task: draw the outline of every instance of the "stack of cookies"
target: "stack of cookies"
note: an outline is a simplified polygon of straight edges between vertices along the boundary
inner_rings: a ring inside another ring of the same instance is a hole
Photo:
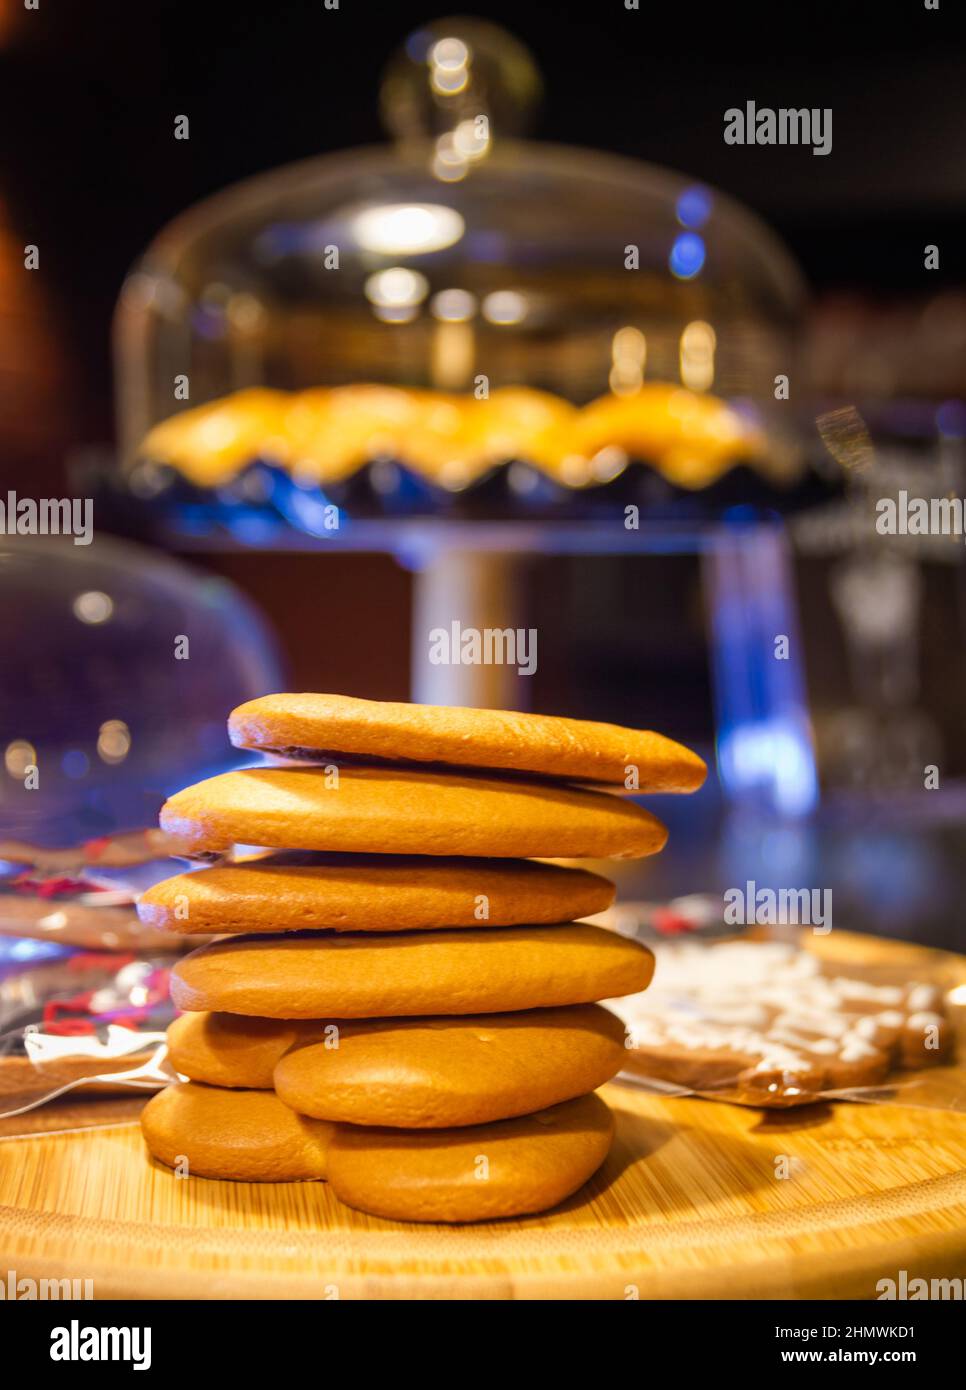
[[[661,850],[666,830],[651,814],[616,791],[684,792],[698,788],[706,771],[699,757],[660,735],[565,719],[491,711],[377,703],[337,696],[306,694],[268,696],[234,710],[228,728],[233,744],[270,755],[272,764],[210,778],[173,796],[162,809],[161,824],[200,854],[226,855],[241,844],[274,851],[171,878],[143,894],[138,913],[156,928],[224,937],[185,956],[172,973],[172,998],[183,1014],[168,1031],[171,1063],[186,1078],[155,1096],[143,1112],[143,1133],[158,1160],[203,1177],[277,1181],[326,1178],[344,1203],[379,1216],[416,1221],[471,1221],[530,1213],[555,1205],[580,1187],[603,1162],[612,1141],[613,1118],[594,1090],[622,1069],[624,1024],[594,1001],[639,992],[650,982],[654,960],[645,946],[579,920],[610,906],[614,885],[584,870],[531,861],[549,857],[641,857]]]

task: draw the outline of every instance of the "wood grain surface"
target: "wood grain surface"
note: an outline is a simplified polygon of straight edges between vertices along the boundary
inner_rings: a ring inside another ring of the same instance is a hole
[[[934,1081],[898,1089],[888,1104],[834,1103],[772,1113],[697,1099],[666,1099],[617,1082],[602,1090],[618,1119],[618,1141],[605,1167],[579,1194],[551,1213],[529,1219],[460,1227],[406,1225],[365,1216],[341,1206],[325,1183],[262,1185],[179,1178],[148,1159],[136,1121],[139,1098],[78,1100],[0,1123],[0,1270],[37,1278],[92,1278],[98,1297],[295,1298],[639,1298],[874,1297],[881,1277],[966,1277],[966,1115],[920,1104],[966,1094],[966,1066],[937,1067]],[[966,983],[966,959],[843,934],[817,944],[821,954],[854,960],[856,949],[873,965],[941,978],[948,987]]]

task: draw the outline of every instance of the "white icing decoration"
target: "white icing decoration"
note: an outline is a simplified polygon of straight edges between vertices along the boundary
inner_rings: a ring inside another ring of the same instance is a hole
[[[788,943],[739,941],[708,945],[692,941],[657,946],[655,980],[649,992],[609,1002],[629,1025],[634,1043],[641,1047],[714,1052],[734,1057],[736,1070],[748,1065],[756,1072],[779,1071],[800,1075],[837,1058],[846,1064],[876,1059],[892,1049],[902,1028],[919,1031],[944,1022],[940,1015],[922,1007],[905,1016],[913,1004],[935,1004],[940,996],[934,987],[918,982],[905,987],[875,984],[857,978],[823,976],[818,958]],[[771,1083],[771,1088],[789,1093],[787,1088]]]

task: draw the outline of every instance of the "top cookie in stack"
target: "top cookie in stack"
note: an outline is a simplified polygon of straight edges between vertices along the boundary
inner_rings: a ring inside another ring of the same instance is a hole
[[[402,761],[542,775],[564,782],[596,782],[612,787],[625,787],[632,769],[637,772],[641,792],[691,792],[701,787],[707,770],[702,760],[687,748],[659,734],[603,723],[506,711],[380,702],[329,694],[278,694],[250,701],[233,711],[228,722],[229,738],[236,747],[318,761],[342,758],[397,764]]]
[[[144,1133],[158,1158],[195,1154],[194,1171],[209,1176],[283,1178],[327,1176],[341,1199],[374,1214],[416,1220],[473,1220],[540,1210],[576,1190],[605,1158],[613,1128],[607,1108],[590,1093],[623,1065],[622,1029],[595,1001],[646,988],[654,963],[645,947],[575,920],[607,908],[615,893],[609,881],[581,870],[527,862],[530,857],[638,857],[659,851],[667,835],[661,823],[635,803],[601,790],[692,791],[704,780],[703,762],[661,735],[544,716],[369,702],[335,695],[275,695],[243,705],[229,719],[231,742],[287,761],[201,781],[168,800],[160,822],[199,852],[224,852],[239,843],[286,851],[177,877],[148,890],[138,907],[143,920],[177,931],[233,935],[189,955],[173,971],[173,1000],[196,1019],[172,1028],[172,1060],[192,1081],[156,1097],[145,1110]],[[484,1181],[477,1170],[481,1153],[489,1163]]]

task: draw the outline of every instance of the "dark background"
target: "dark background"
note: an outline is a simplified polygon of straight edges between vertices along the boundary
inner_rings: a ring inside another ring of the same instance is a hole
[[[376,4],[346,0],[333,12],[317,0],[59,0],[25,12],[20,0],[0,0],[0,113],[3,153],[0,187],[0,480],[31,495],[60,495],[66,459],[113,437],[110,317],[124,274],[149,241],[177,212],[236,179],[306,156],[383,140],[377,97],[382,67],[412,29],[439,13],[425,3]],[[611,150],[683,170],[745,200],[785,236],[820,298],[857,294],[865,306],[915,300],[944,285],[961,283],[966,210],[966,60],[959,7],[951,0],[928,12],[920,0],[738,0],[715,6],[645,0],[632,12],[619,0],[586,0],[585,4],[492,3],[473,12],[510,28],[531,48],[545,79],[545,99],[533,134],[539,139]],[[297,684],[329,689],[335,653],[358,694],[401,699],[407,694],[409,577],[387,556],[340,556],[325,573],[327,594],[351,593],[354,602],[326,604],[325,641],[319,641],[319,570],[313,556],[235,554],[204,559],[253,594],[278,630]],[[804,149],[729,147],[723,143],[723,112],[752,98],[760,105],[833,107],[833,150],[823,159]],[[602,562],[580,568],[586,600],[629,615],[629,631],[654,584],[648,573],[606,574]],[[621,658],[551,662],[548,649],[541,704],[560,709],[576,668],[596,670],[603,690],[634,689]],[[709,712],[698,616],[674,686],[701,689],[691,718],[703,729]],[[572,579],[557,572],[534,582],[553,608]],[[931,277],[922,269],[922,247],[931,241],[943,245],[942,271]],[[23,272],[23,245],[40,246],[40,272]],[[191,140],[173,140],[177,114],[190,116]],[[665,570],[657,584],[669,604],[678,581]]]
[[[0,361],[0,426],[8,422],[5,464],[52,466],[51,450],[112,434],[109,318],[125,270],[169,217],[227,183],[292,159],[381,140],[376,88],[384,63],[412,29],[435,14],[426,3],[377,4],[348,0],[331,12],[318,0],[96,0],[43,0],[39,11],[24,11],[19,0],[0,2],[0,119],[3,131],[0,226],[0,314],[28,319],[15,361]],[[856,285],[882,291],[914,291],[923,281],[921,246],[941,242],[947,259],[962,254],[966,192],[966,63],[960,7],[951,0],[928,12],[920,0],[739,0],[716,6],[643,0],[635,12],[619,0],[580,4],[489,4],[474,12],[511,28],[532,50],[545,77],[546,95],[535,134],[540,139],[605,148],[674,167],[728,189],[769,219],[790,243],[816,289]],[[833,151],[825,158],[774,148],[724,146],[723,111],[748,99],[770,106],[833,107]],[[29,305],[18,273],[25,242],[40,245],[43,264]],[[190,115],[191,140],[173,140],[174,116]]]

